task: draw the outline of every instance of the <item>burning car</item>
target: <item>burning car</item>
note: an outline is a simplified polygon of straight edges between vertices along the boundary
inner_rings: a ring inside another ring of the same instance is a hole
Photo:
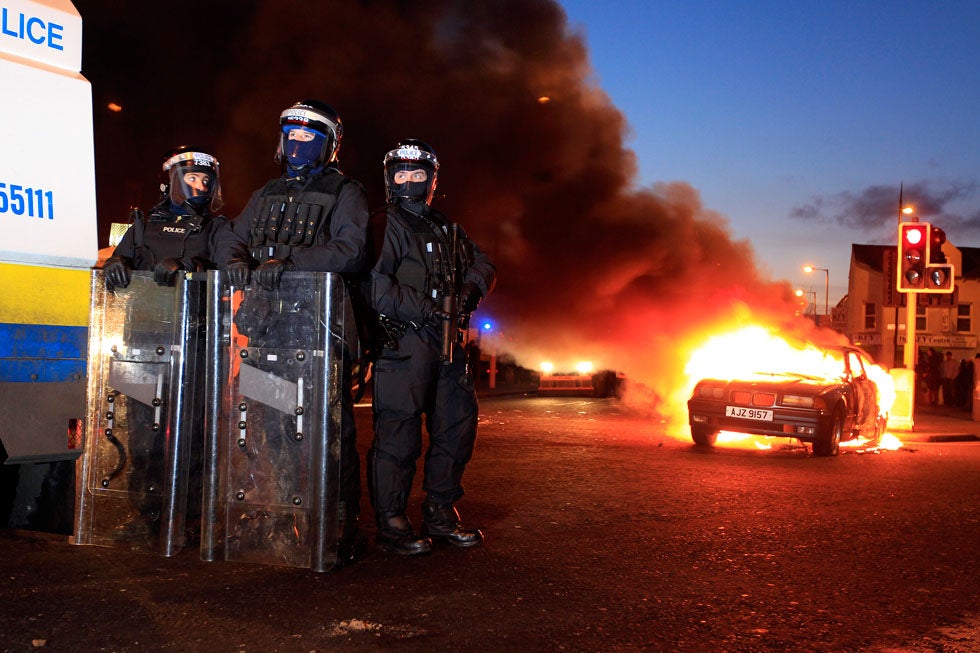
[[[837,456],[841,442],[863,438],[875,445],[884,433],[888,411],[894,398],[894,391],[887,372],[873,363],[866,352],[854,346],[836,346],[793,351],[805,355],[783,356],[768,369],[764,365],[753,372],[718,378],[702,378],[695,386],[687,406],[692,439],[696,445],[712,446],[721,431],[789,438],[812,444],[813,454],[819,456]]]
[[[569,395],[603,397],[619,396],[622,391],[624,380],[624,375],[612,370],[602,370],[595,372],[591,361],[580,361],[573,364],[566,364],[564,369],[557,371],[554,363],[547,361],[541,363],[538,389],[538,393],[542,395]]]

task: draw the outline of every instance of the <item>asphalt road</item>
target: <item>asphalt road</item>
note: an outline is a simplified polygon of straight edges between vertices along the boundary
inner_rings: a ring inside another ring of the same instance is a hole
[[[698,450],[687,441],[667,437],[658,419],[630,411],[609,400],[484,398],[477,451],[465,477],[466,497],[458,504],[466,523],[485,529],[486,547],[469,551],[439,547],[429,556],[408,559],[371,550],[353,566],[322,574],[303,569],[226,562],[202,563],[191,550],[170,559],[126,550],[69,545],[64,537],[17,531],[0,532],[0,650],[5,651],[473,651],[787,651],[980,652],[980,442],[913,443],[897,451],[847,452],[836,458],[813,458],[805,448],[779,445],[770,450],[728,449]],[[358,409],[363,450],[370,440],[369,410]],[[364,531],[371,536],[371,512],[364,501]],[[412,500],[416,520],[421,495]]]

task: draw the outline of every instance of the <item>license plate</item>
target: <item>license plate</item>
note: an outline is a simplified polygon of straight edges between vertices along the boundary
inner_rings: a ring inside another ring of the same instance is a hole
[[[731,417],[773,422],[773,411],[771,410],[731,406],[726,406],[726,417]]]

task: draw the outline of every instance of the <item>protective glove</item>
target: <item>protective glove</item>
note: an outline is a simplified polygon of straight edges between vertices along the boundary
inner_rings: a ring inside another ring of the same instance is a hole
[[[461,289],[458,300],[461,312],[467,313],[471,313],[476,310],[483,296],[482,292],[476,284],[472,282],[466,282]]]
[[[429,301],[422,307],[423,317],[423,324],[432,324],[437,326],[442,324],[442,322],[452,320],[452,315],[444,311],[433,302]]]
[[[288,259],[284,260],[278,259],[271,259],[261,264],[255,271],[254,278],[258,285],[264,289],[269,291],[277,289],[283,272],[293,270],[295,266]]]
[[[119,288],[124,288],[129,285],[131,278],[130,270],[132,265],[125,257],[113,256],[108,259],[103,267],[104,275],[107,285]]]
[[[250,273],[250,267],[247,261],[240,259],[232,259],[227,264],[225,268],[229,284],[237,288],[242,288],[248,284]]]
[[[173,286],[177,271],[182,269],[179,263],[175,259],[167,257],[161,260],[154,266],[153,277],[156,284],[162,286]]]

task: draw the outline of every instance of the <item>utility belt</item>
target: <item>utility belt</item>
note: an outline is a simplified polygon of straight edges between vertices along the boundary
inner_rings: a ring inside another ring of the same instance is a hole
[[[378,314],[378,323],[384,347],[393,351],[399,349],[398,341],[407,331],[409,327],[418,330],[423,326],[412,322],[405,322],[393,319],[383,314]]]
[[[283,260],[289,257],[292,251],[293,247],[285,244],[276,244],[272,245],[252,246],[249,251],[252,257],[260,264],[272,259]]]
[[[383,314],[378,314],[378,323],[382,337],[382,343],[385,348],[395,351],[399,349],[398,341],[410,328],[418,332],[426,325],[408,321],[402,321],[391,318]],[[457,340],[468,327],[469,318],[469,314],[460,314],[460,318],[457,330]]]

